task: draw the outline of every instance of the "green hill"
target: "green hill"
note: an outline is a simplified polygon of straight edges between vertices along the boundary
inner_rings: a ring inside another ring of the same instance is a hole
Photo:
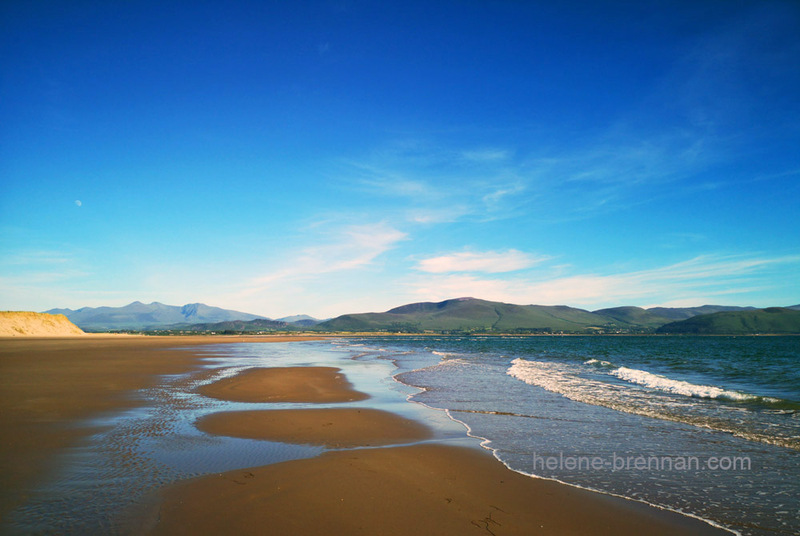
[[[317,326],[320,330],[335,331],[389,331],[408,332],[435,331],[483,331],[506,332],[548,332],[555,331],[582,332],[592,329],[608,329],[619,325],[613,319],[583,310],[564,306],[517,305],[469,298],[460,298],[436,303],[429,302],[415,303],[395,308],[383,313],[369,313],[344,315],[322,323]]]
[[[657,333],[678,334],[727,334],[734,335],[757,334],[800,334],[800,310],[778,307],[743,311],[721,312],[698,316],[685,320],[667,324],[657,329]]]
[[[612,318],[620,322],[636,326],[640,326],[656,328],[672,321],[672,319],[654,313],[641,307],[627,306],[610,308],[595,311],[593,313]]]
[[[670,308],[664,307],[655,307],[647,309],[648,312],[665,318],[669,321],[675,321],[684,320],[692,317],[720,312],[756,310],[756,307],[749,307],[716,305],[704,305],[695,307]]]

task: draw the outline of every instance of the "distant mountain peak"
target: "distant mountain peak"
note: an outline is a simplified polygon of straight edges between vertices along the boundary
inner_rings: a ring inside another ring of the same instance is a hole
[[[262,316],[214,307],[199,303],[188,304],[181,306],[173,306],[154,301],[146,305],[139,300],[122,307],[86,307],[73,311],[66,309],[58,309],[50,310],[63,314],[73,323],[85,330],[101,331],[135,329],[162,329],[166,327],[198,323],[213,323],[231,321],[248,321],[265,318]]]

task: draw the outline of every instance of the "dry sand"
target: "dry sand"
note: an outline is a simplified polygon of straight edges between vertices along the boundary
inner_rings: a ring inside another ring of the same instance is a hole
[[[44,337],[60,337],[85,335],[81,329],[68,320],[66,316],[32,312],[0,311],[0,337],[27,337],[31,336]]]
[[[408,443],[433,437],[431,431],[424,425],[389,412],[366,408],[334,408],[330,409],[268,410],[224,412],[211,414],[199,420],[196,424],[200,430],[211,434],[301,444],[323,445],[332,448],[349,448],[363,446],[376,446]]]
[[[248,369],[236,375],[201,387],[197,390],[203,395],[222,400],[237,402],[306,402],[325,403],[346,402],[367,399],[368,395],[355,390],[337,367],[278,367]]]
[[[229,472],[188,481],[167,490],[153,534],[175,535],[180,534],[203,535],[221,534],[362,535],[406,536],[410,534],[465,535],[624,535],[727,534],[700,521],[636,503],[514,473],[486,453],[471,449],[434,445],[329,452],[317,458],[282,463],[259,468]]]

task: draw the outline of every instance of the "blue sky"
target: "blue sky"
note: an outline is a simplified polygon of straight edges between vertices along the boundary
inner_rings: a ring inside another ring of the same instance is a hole
[[[174,305],[199,302],[275,317],[303,313],[325,318],[349,312],[380,311],[405,303],[471,296],[514,303],[565,304],[590,309],[621,305],[794,305],[800,300],[800,4],[793,1],[589,2],[449,1],[358,2],[71,2],[7,1],[0,8],[0,309],[39,310],[158,301]]]

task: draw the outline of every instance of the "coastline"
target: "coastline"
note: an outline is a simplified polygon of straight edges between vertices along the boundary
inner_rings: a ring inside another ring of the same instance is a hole
[[[729,534],[700,520],[634,502],[512,472],[486,451],[425,442],[411,446],[331,451],[321,456],[191,479],[160,490],[159,524],[151,525],[153,517],[142,515],[139,528],[157,533],[213,533],[219,530],[242,534],[263,532],[264,523],[296,533],[370,533],[403,534],[424,529],[455,534],[492,531],[496,534],[527,534],[537,522],[543,533],[600,534],[672,533]],[[92,431],[74,426],[96,414],[135,406],[132,394],[161,375],[198,371],[202,356],[187,346],[243,342],[285,342],[287,338],[261,337],[87,337],[64,339],[0,340],[0,367],[3,373],[1,432],[7,437],[25,438],[2,446],[3,514],[23,501],[31,485],[48,473],[53,456]],[[382,443],[388,445],[423,440],[424,435],[415,435]],[[308,516],[309,503],[322,515]],[[347,447],[361,445],[366,441],[353,440]],[[297,382],[304,383],[303,374],[295,374]],[[308,337],[292,337],[288,340],[313,340]],[[350,388],[340,382],[333,390]],[[395,417],[376,415],[378,421]],[[262,507],[245,508],[254,501]]]

